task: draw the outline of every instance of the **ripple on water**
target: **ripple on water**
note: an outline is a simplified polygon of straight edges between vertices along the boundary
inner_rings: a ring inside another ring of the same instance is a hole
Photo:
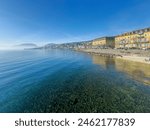
[[[94,56],[72,51],[56,50],[46,51],[42,50],[42,51],[5,52],[5,57],[1,58],[0,71],[0,96],[1,94],[0,102],[1,106],[0,108],[0,112],[150,112],[150,85],[144,83],[149,81],[150,75],[147,70],[143,65],[137,67],[137,65],[133,63],[129,63],[124,61],[120,61],[104,57]],[[137,79],[140,77],[141,80]]]

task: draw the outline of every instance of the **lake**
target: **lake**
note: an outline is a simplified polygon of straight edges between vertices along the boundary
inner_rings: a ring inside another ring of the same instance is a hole
[[[83,112],[87,113],[96,112],[102,113],[115,112],[150,112],[150,65],[144,64],[112,58],[96,56],[97,55],[90,55],[85,53],[67,50],[52,49],[54,50],[26,50],[18,51],[0,51],[0,112],[16,113],[21,112],[21,113],[32,112],[34,113],[39,112],[47,113],[58,112],[64,113],[67,112],[71,113],[74,112]]]

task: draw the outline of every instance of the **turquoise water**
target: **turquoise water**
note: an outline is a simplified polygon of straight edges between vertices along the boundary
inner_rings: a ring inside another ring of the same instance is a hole
[[[118,63],[123,61],[116,61],[113,59],[101,57],[94,56],[83,53],[73,51],[65,50],[25,50],[23,51],[1,51],[0,54],[0,112],[150,112],[150,84],[145,83],[144,80],[137,80],[136,76],[132,76],[132,73],[130,74],[117,68]],[[149,75],[142,75],[142,78],[149,81],[150,79]],[[139,67],[137,71],[141,72],[140,67]]]

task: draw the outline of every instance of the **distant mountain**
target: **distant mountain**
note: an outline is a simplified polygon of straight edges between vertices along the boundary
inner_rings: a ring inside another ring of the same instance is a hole
[[[41,49],[57,49],[55,48],[64,49],[71,49],[79,47],[83,47],[91,45],[92,41],[81,41],[79,42],[72,42],[57,44],[53,43],[49,43],[43,46]]]
[[[36,44],[32,43],[24,43],[22,44],[16,45],[15,47],[19,49],[24,49],[37,48],[38,46]]]
[[[91,45],[92,43],[92,41],[81,41],[79,42],[70,42],[57,44],[55,43],[47,43],[46,45],[42,46],[37,46],[36,44],[30,43],[26,43],[15,46],[20,49],[70,49],[81,48],[85,48]]]
[[[49,43],[45,45],[44,48],[45,49],[58,48],[59,45],[54,43]]]
[[[33,43],[24,43],[22,44],[16,46],[18,46],[31,47],[37,47],[37,45]]]

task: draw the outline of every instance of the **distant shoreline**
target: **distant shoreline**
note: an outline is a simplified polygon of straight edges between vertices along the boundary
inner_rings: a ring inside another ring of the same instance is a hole
[[[113,58],[113,57],[125,60],[129,60],[131,61],[143,63],[150,64],[150,50],[129,50],[113,49],[74,49],[77,51],[85,52],[90,54],[99,55],[101,56]]]

